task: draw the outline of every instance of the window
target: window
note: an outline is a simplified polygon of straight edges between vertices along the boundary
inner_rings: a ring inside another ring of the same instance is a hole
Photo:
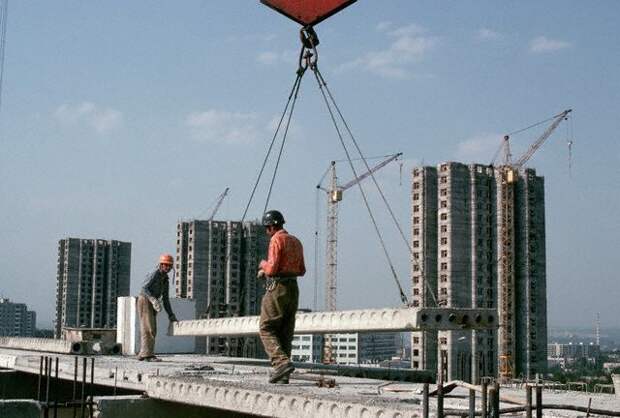
[[[419,344],[420,342],[420,338],[418,337],[413,337],[413,343],[415,344]]]
[[[440,196],[447,196],[447,190],[446,188],[442,188],[441,190],[440,188]]]
[[[440,294],[442,295],[446,295],[448,294],[447,289],[448,288],[443,287],[441,288],[440,289]]]
[[[419,193],[414,193],[413,196],[413,200],[418,200],[420,196]]]
[[[418,236],[420,233],[420,232],[419,228],[414,228],[413,233],[414,236]]]
[[[441,337],[440,340],[440,344],[444,344],[443,345],[447,344],[447,337]]]
[[[448,165],[446,164],[442,164],[440,167],[440,171],[447,171],[448,167]]]
[[[447,257],[448,255],[448,251],[446,250],[441,250],[441,257]]]
[[[418,182],[414,182],[413,185],[413,189],[416,190],[420,188],[420,183]]]
[[[413,266],[413,270],[417,272],[418,271],[420,270],[419,266],[420,265],[416,264]]]
[[[415,369],[419,368],[419,363],[418,361],[414,361],[413,364],[413,368]]]
[[[419,295],[419,293],[420,293],[418,288],[414,288],[413,290],[413,294],[415,295]]]
[[[447,183],[447,178],[446,176],[442,176],[441,178],[440,176],[440,183],[444,183],[443,184]]]
[[[442,274],[441,276],[440,274],[440,281],[443,282],[447,282],[447,276],[446,274]]]
[[[447,245],[448,243],[448,238],[446,237],[442,237],[440,240],[441,245]]]
[[[414,205],[413,208],[413,212],[419,212],[420,208],[420,206],[418,205]]]
[[[420,222],[420,218],[418,217],[414,217],[413,220],[413,224],[419,224]]]
[[[413,302],[413,306],[416,307],[420,306],[419,305],[419,301],[418,300],[414,300]]]
[[[445,200],[441,200],[440,203],[440,207],[443,208],[447,208],[448,204],[447,206],[447,201]]]
[[[419,356],[419,349],[414,349],[413,352],[413,356]]]
[[[419,242],[420,241],[416,240],[414,241],[413,242],[413,247],[415,248],[419,248]]]
[[[416,284],[418,284],[420,280],[419,277],[414,277],[413,279],[413,283]]]
[[[447,213],[443,213],[440,215],[440,219],[443,220],[447,220]]]

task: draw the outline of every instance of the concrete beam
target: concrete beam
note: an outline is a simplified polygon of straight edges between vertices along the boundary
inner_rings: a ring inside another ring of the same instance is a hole
[[[311,334],[365,332],[415,331],[440,330],[492,329],[498,326],[497,311],[492,309],[444,308],[386,308],[378,309],[306,313],[297,314],[295,332],[299,334]],[[178,321],[170,326],[169,333],[175,336],[200,335],[229,336],[257,335],[259,330],[259,316],[242,317]]]
[[[72,342],[66,340],[42,338],[16,337],[0,337],[0,348],[7,348],[57,353],[66,354],[80,354],[85,350],[84,343]]]

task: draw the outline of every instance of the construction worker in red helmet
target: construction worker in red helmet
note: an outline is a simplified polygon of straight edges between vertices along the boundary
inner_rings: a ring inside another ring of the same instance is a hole
[[[169,280],[168,273],[172,270],[173,264],[173,257],[169,254],[162,254],[159,259],[159,265],[155,271],[148,275],[141,289],[140,295],[138,297],[137,306],[140,319],[141,347],[138,357],[139,360],[152,361],[162,361],[154,355],[155,338],[157,331],[156,316],[162,309],[162,303],[170,322],[177,321],[176,317],[172,311],[169,300]]]
[[[272,210],[265,213],[262,219],[262,224],[270,238],[268,253],[268,259],[260,262],[258,277],[265,279],[266,291],[262,299],[259,327],[259,333],[266,352],[270,359],[273,370],[269,378],[269,383],[288,383],[290,373],[295,369],[291,361],[291,354],[295,323],[295,317],[298,307],[299,291],[296,277],[305,275],[306,270],[304,261],[302,244],[298,239],[283,229],[284,217],[279,211]]]

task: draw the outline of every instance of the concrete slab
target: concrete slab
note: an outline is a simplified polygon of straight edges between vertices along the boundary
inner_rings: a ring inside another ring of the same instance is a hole
[[[163,355],[161,364],[140,362],[133,357],[111,356],[99,356],[95,358],[95,384],[144,391],[151,397],[161,400],[261,416],[355,416],[415,417],[421,415],[422,384],[337,376],[332,376],[338,385],[334,388],[319,388],[314,382],[292,379],[290,385],[272,385],[267,383],[268,367],[253,364],[243,365],[249,359],[240,359],[194,355]],[[610,410],[620,410],[620,399],[612,395],[545,390],[543,397],[545,403],[587,405],[588,397],[592,397],[592,407]],[[9,365],[16,370],[37,374],[39,366],[39,354],[16,350],[0,349],[0,368]],[[443,401],[446,409],[467,409],[468,391],[457,388]],[[75,356],[59,355],[59,371],[62,379],[72,380]],[[545,417],[574,417],[580,414],[564,411],[545,411]],[[503,388],[501,393],[525,399],[525,390]],[[430,398],[431,416],[436,410],[436,398]],[[502,407],[509,407],[509,404],[502,403]]]
[[[0,400],[0,417],[23,418],[40,418],[42,415],[42,408],[38,402],[30,400]]]
[[[136,355],[140,349],[139,317],[137,311],[137,297],[119,297],[117,303],[117,342],[122,344],[123,355]],[[157,354],[166,353],[170,354],[177,353],[196,353],[196,338],[188,336],[182,337],[171,337],[168,333],[169,322],[165,313],[161,313],[157,315],[157,326],[158,332],[155,344],[155,351]],[[195,301],[187,299],[173,298],[170,300],[172,309],[179,320],[190,320],[195,318]]]

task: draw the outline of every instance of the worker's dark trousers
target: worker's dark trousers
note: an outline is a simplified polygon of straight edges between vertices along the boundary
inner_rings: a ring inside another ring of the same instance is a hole
[[[137,308],[140,320],[141,349],[138,355],[139,358],[146,358],[154,356],[154,351],[155,339],[157,331],[156,313],[151,303],[145,295],[139,295],[137,302]]]
[[[296,280],[288,280],[282,283],[277,283],[272,290],[267,290],[262,299],[261,308],[259,332],[261,340],[274,368],[290,361],[295,324],[295,317],[298,306],[299,290]]]

